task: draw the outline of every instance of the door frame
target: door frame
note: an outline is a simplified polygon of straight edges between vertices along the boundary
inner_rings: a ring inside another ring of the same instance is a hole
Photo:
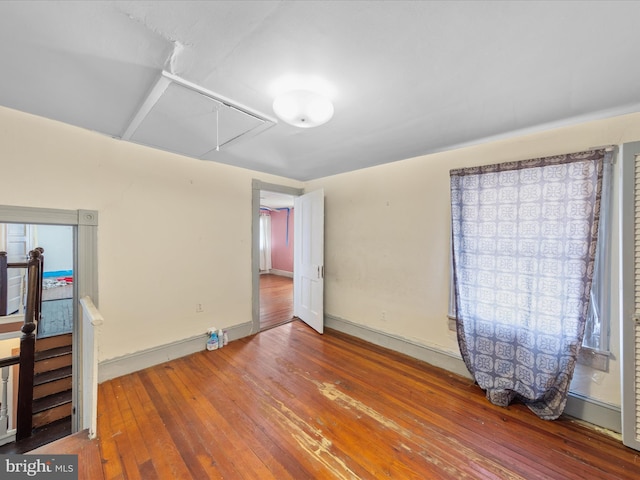
[[[77,300],[88,295],[96,306],[98,306],[97,238],[98,212],[91,210],[70,210],[0,205],[0,223],[16,223],[58,225],[74,226],[74,298]],[[78,301],[74,301],[73,306],[73,340],[72,363],[73,372],[72,389],[72,432],[83,430],[83,403],[82,389],[83,369],[92,367],[83,364],[82,345],[82,326],[79,320]]]
[[[251,263],[252,265],[252,326],[250,334],[254,334],[260,332],[260,298],[259,275],[259,241],[260,229],[259,225],[260,203],[260,192],[263,190],[297,196],[303,195],[304,191],[302,188],[298,188],[264,182],[257,179],[252,179],[252,257]]]

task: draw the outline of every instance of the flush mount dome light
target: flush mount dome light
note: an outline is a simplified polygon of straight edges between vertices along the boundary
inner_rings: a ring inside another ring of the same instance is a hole
[[[334,111],[333,105],[329,99],[317,93],[306,90],[292,90],[276,97],[273,103],[273,107],[274,111],[279,118],[285,122],[296,127],[307,128],[315,127],[323,124],[327,122],[332,118]]]

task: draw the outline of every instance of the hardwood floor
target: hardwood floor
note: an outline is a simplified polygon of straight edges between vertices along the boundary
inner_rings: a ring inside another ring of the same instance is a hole
[[[265,330],[290,321],[293,319],[293,278],[270,274],[264,274],[260,276],[260,322],[261,330]]]
[[[83,431],[66,437],[55,442],[43,446],[35,450],[30,451],[29,454],[41,454],[45,455],[68,454],[78,455],[78,480],[102,480],[105,478],[102,470],[102,459],[100,453],[100,449],[98,440],[88,440],[88,431]]]
[[[300,321],[296,321],[229,344],[220,350],[200,352],[103,383],[99,388],[99,442],[87,442],[84,454],[88,459],[84,471],[95,467],[95,456],[89,453],[99,447],[104,479],[352,479],[635,479],[640,478],[640,453],[623,446],[618,440],[566,418],[551,422],[540,420],[521,404],[505,408],[492,406],[469,380],[332,330],[320,336]],[[101,478],[93,472],[87,479]]]

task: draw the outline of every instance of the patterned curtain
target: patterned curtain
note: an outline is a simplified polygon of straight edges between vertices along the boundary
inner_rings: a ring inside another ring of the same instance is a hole
[[[458,344],[465,364],[492,403],[505,406],[518,398],[541,418],[552,420],[560,416],[564,408],[579,348],[582,342],[589,300],[597,238],[604,149],[551,157],[451,171],[453,269],[456,303]]]

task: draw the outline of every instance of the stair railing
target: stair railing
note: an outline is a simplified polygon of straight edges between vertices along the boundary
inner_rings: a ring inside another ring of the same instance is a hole
[[[20,362],[18,388],[16,432],[16,441],[29,437],[32,432],[33,400],[33,389],[35,358],[36,329],[41,313],[43,263],[44,259],[43,249],[37,248],[29,252],[29,259],[26,266],[27,270],[27,297],[24,321],[21,331],[22,335],[20,341]]]
[[[29,437],[32,432],[33,396],[33,386],[35,359],[35,345],[37,324],[41,317],[44,252],[43,248],[37,248],[29,252],[28,262],[17,262],[7,263],[7,252],[0,252],[0,316],[7,316],[7,268],[23,268],[27,270],[27,296],[24,320],[20,330],[22,334],[20,338],[20,355],[0,359],[0,445],[9,442],[14,439],[18,440]],[[16,427],[13,431],[8,430],[10,412],[8,411],[9,371],[12,365],[19,365],[17,410]]]

